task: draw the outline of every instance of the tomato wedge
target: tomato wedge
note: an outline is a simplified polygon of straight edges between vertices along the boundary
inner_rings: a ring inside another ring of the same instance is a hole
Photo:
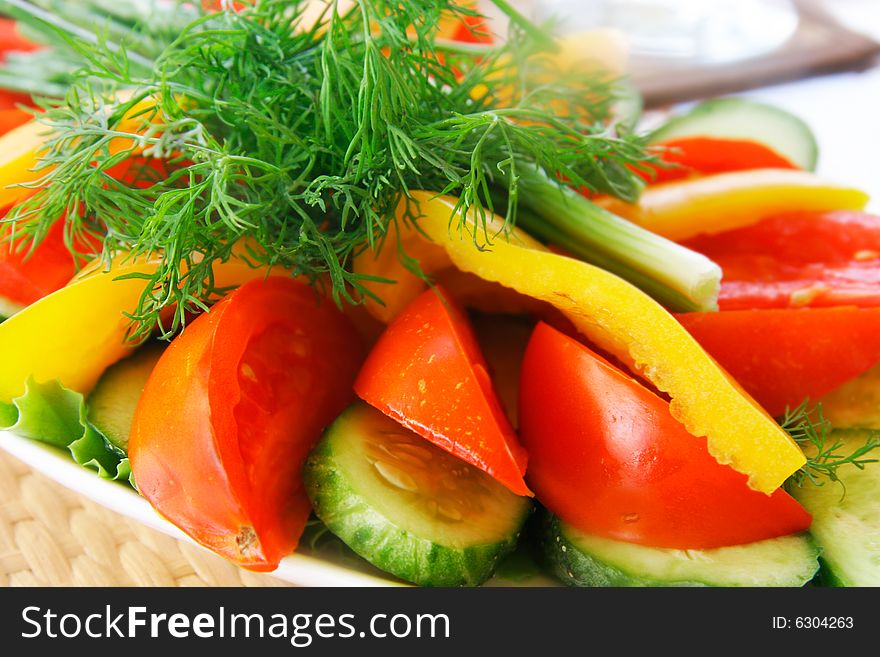
[[[243,567],[255,570],[271,570],[295,548],[311,510],[300,479],[300,467],[323,428],[353,399],[351,386],[363,356],[362,340],[347,318],[327,300],[318,303],[315,292],[304,283],[285,277],[272,277],[243,284],[190,324],[167,348],[147,383],[136,410],[129,449],[134,478],[140,491],[160,513],[197,541]]]
[[[880,308],[834,307],[836,308],[747,310],[710,313],[690,313],[678,315],[679,321],[697,340],[771,415],[781,416],[787,408],[795,408],[807,398],[815,400],[870,369],[880,361]]]
[[[769,496],[748,488],[746,476],[716,461],[708,452],[705,439],[693,436],[670,414],[668,403],[575,340],[540,322],[529,341],[522,369],[519,405],[520,432],[530,458],[527,479],[539,501],[570,525],[588,533],[654,547],[685,549],[707,549],[742,544],[802,531],[810,527],[811,517],[795,500],[779,488]]]
[[[38,246],[31,253],[26,249],[20,249],[19,240],[13,243],[8,241],[0,242],[0,298],[9,305],[23,307],[62,287],[72,278],[76,271],[76,265],[73,256],[64,243],[64,221],[56,221]],[[97,247],[83,244],[81,250],[84,255],[94,252]]]
[[[761,143],[748,140],[701,136],[670,139],[653,145],[665,148],[660,159],[667,164],[676,165],[667,168],[653,167],[647,172],[640,169],[632,169],[649,184],[657,184],[694,176],[755,169],[795,169],[800,168],[768,146]]]
[[[516,494],[532,495],[523,478],[526,466],[526,456],[494,391],[488,370],[472,329],[464,313],[441,287],[423,292],[395,318],[375,344],[355,382],[355,391],[365,401],[431,442],[490,474]]]
[[[862,212],[839,211],[830,212],[787,214],[769,218],[757,224],[713,235],[703,235],[685,241],[684,245],[705,255],[719,264],[724,272],[718,306],[723,310],[759,308],[814,307],[843,305],[880,306],[880,217]]]
[[[13,19],[0,17],[0,60],[4,59],[7,52],[17,51],[26,52],[39,49],[41,46],[29,41],[19,35],[16,23]]]
[[[29,305],[66,285],[77,272],[77,262],[65,243],[65,220],[58,220],[50,228],[45,236],[33,250],[22,248],[22,241],[0,241],[0,306],[11,310]],[[163,160],[141,157],[131,157],[107,170],[107,175],[140,188],[149,187],[158,176],[168,176],[168,166]],[[83,239],[78,242],[76,250],[85,261],[101,251],[101,245],[97,239]],[[0,239],[4,235],[0,226]]]
[[[10,108],[3,108],[4,100],[8,100],[2,96],[4,95],[0,91],[0,135],[5,133],[26,123],[33,118],[31,114],[22,110],[18,109],[14,106]]]

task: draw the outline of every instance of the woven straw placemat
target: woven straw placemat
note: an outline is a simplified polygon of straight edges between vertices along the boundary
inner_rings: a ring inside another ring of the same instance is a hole
[[[246,571],[197,546],[169,537],[103,507],[41,475],[14,457],[0,450],[0,586],[289,586],[273,576]]]

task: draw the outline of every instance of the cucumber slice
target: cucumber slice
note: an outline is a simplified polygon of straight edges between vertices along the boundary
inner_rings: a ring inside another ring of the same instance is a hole
[[[818,569],[818,550],[807,535],[793,535],[736,546],[707,550],[683,550],[648,547],[586,534],[567,525],[548,511],[541,540],[543,554],[555,575],[566,584],[573,586],[603,587],[694,586],[732,587],[737,586],[802,586],[810,581]]]
[[[343,413],[326,432],[305,463],[303,480],[317,516],[332,532],[373,565],[400,578],[423,586],[450,586],[477,585],[489,579],[500,559],[513,549],[532,505],[529,499],[516,496],[484,472],[439,449],[370,406],[358,402]]]
[[[139,348],[130,356],[108,368],[99,380],[87,400],[87,413],[90,423],[96,428],[113,444],[127,453],[128,442],[135,410],[147,380],[164,350],[165,344],[151,343]]]
[[[834,428],[860,428],[867,429],[876,428],[880,429],[880,365],[876,365],[859,376],[847,382],[818,400],[821,406],[824,417]]]
[[[795,115],[776,107],[744,98],[730,97],[709,100],[699,103],[687,113],[672,118],[650,135],[649,142],[654,143],[675,138],[703,136],[736,139],[745,139],[761,143],[771,148],[794,164],[808,171],[814,171],[818,160],[818,146],[814,135],[807,124]]]
[[[820,486],[807,483],[792,490],[792,495],[814,516],[810,532],[821,549],[822,583],[834,586],[880,586],[880,463],[868,463],[863,470],[854,467],[841,468],[837,473],[844,487],[830,483]],[[840,453],[848,453],[865,443],[865,430],[834,430],[831,440],[840,439],[844,444]]]

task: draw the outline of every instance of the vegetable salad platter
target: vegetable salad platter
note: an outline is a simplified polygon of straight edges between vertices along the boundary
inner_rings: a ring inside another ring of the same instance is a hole
[[[648,130],[613,33],[566,34],[553,24],[533,24],[502,0],[492,3],[505,28],[467,2],[103,2],[1,1],[0,126],[0,446],[52,478],[146,524],[213,551],[236,565],[306,585],[877,586],[880,580],[880,224],[863,189],[815,173],[820,152],[810,126],[788,110],[746,98],[717,98],[671,113]]]

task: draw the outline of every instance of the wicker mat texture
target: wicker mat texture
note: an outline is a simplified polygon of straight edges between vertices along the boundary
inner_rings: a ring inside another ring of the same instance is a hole
[[[288,584],[271,576],[246,571],[199,547],[169,537],[98,505],[36,472],[7,453],[0,451],[0,586],[283,586]]]

